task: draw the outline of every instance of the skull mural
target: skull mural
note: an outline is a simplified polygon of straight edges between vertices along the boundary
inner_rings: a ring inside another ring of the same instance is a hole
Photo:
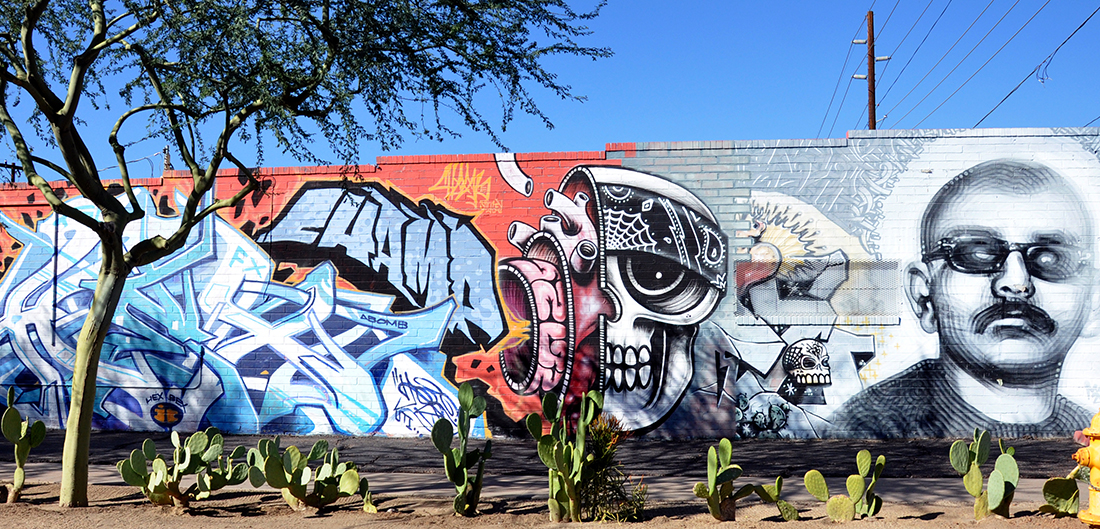
[[[804,339],[791,344],[782,355],[783,366],[788,375],[795,378],[796,383],[802,385],[824,385],[831,384],[831,378],[829,366],[829,356],[824,344],[814,339]]]
[[[650,174],[617,167],[579,166],[568,172],[558,190],[548,190],[544,203],[551,213],[542,217],[538,229],[517,221],[509,228],[509,241],[523,252],[523,257],[501,261],[499,271],[503,300],[516,319],[527,323],[528,341],[500,351],[500,360],[505,380],[513,391],[522,394],[557,392],[568,407],[588,389],[601,389],[605,397],[605,412],[617,418],[627,430],[645,429],[659,423],[678,403],[692,378],[692,345],[699,324],[713,312],[726,290],[727,238],[706,206],[684,188]]]

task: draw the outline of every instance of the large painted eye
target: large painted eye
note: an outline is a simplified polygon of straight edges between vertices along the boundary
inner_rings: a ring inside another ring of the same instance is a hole
[[[685,274],[683,270],[677,270],[669,267],[667,261],[658,257],[644,255],[637,257],[630,257],[626,259],[626,275],[632,286],[641,293],[648,296],[659,296],[667,294],[677,287],[684,279]]]
[[[620,257],[618,261],[621,275],[630,294],[637,302],[648,309],[661,314],[680,314],[691,310],[704,300],[712,287],[704,278],[673,261],[649,254],[638,253],[627,257]]]

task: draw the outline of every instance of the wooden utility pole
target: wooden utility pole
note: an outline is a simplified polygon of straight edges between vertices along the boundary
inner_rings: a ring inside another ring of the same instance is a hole
[[[867,44],[867,74],[863,75],[859,74],[852,76],[857,79],[866,79],[868,83],[868,128],[872,130],[876,129],[877,120],[876,111],[876,93],[875,66],[876,62],[889,60],[890,56],[882,57],[876,57],[874,45],[874,30],[873,11],[868,11],[866,19],[867,21],[867,40],[852,40],[853,44]]]
[[[869,130],[876,130],[876,116],[875,65],[876,61],[874,43],[874,32],[873,11],[868,11],[867,16],[867,50],[868,48],[867,62],[868,74],[867,72],[868,92],[868,109],[869,119],[868,124]]]

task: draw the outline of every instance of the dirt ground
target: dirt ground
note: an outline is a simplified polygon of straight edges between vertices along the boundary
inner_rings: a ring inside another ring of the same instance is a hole
[[[5,528],[52,529],[104,527],[171,527],[180,529],[243,528],[284,529],[384,527],[410,528],[467,529],[490,526],[517,529],[559,526],[550,522],[544,502],[490,499],[481,503],[482,514],[473,520],[452,515],[451,499],[442,497],[376,496],[379,514],[364,513],[361,509],[361,500],[349,498],[325,513],[291,511],[279,494],[244,490],[219,492],[208,500],[196,502],[189,511],[151,505],[132,487],[108,486],[90,486],[91,507],[67,510],[58,507],[58,484],[29,485],[19,503],[0,505],[0,522]],[[852,527],[917,528],[932,529],[980,525],[986,527],[1082,528],[1082,523],[1075,518],[1058,519],[1037,512],[1038,504],[1013,504],[1013,518],[974,522],[971,503],[901,504],[888,502],[876,518],[852,522]],[[784,523],[775,506],[747,500],[738,510],[736,523],[721,524],[709,516],[703,500],[694,502],[655,503],[647,504],[644,521],[626,525],[641,528],[688,528],[725,525],[750,528],[834,526],[825,514],[824,503],[796,501],[802,520]]]

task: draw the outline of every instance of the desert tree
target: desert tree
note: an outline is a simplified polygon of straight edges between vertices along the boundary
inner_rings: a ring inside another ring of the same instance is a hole
[[[599,5],[581,11],[561,0],[0,0],[0,115],[9,148],[29,183],[37,188],[54,212],[73,219],[97,235],[102,258],[94,295],[78,339],[71,377],[60,502],[64,506],[86,506],[88,453],[100,352],[130,272],[175,252],[203,219],[261,189],[248,164],[266,144],[316,164],[312,147],[321,137],[343,162],[355,161],[362,141],[390,149],[409,137],[443,138],[462,127],[487,134],[500,144],[497,134],[519,110],[551,124],[536,104],[533,89],[568,99],[579,98],[549,70],[545,59],[561,54],[593,59],[609,55],[609,50],[580,44]],[[163,138],[190,174],[190,189],[180,207],[176,231],[125,245],[123,235],[129,225],[146,216],[131,185],[125,138]],[[238,192],[218,198],[213,195],[216,173],[222,168],[236,168],[248,181]],[[66,203],[54,186],[64,181],[94,205],[99,215],[89,215]],[[487,119],[478,107],[482,92],[501,104],[500,121]],[[118,165],[122,193],[114,193],[100,175],[100,167]],[[109,133],[96,133],[92,123],[114,122]]]

